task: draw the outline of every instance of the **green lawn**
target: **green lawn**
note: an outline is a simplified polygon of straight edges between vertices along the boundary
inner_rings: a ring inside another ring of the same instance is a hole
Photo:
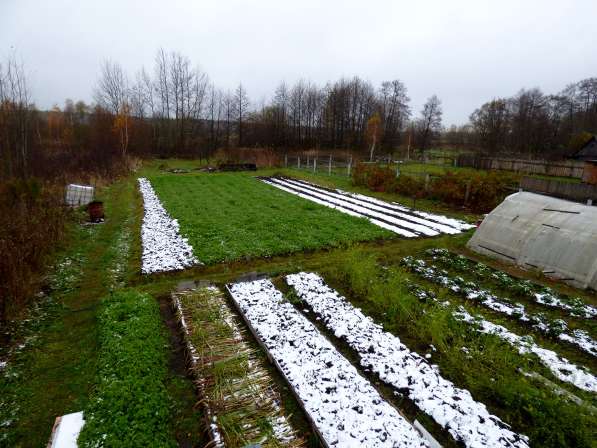
[[[393,233],[373,225],[363,218],[356,218],[279,190],[245,174],[193,174],[189,175],[157,175],[149,177],[153,186],[169,213],[180,222],[182,235],[188,237],[197,257],[205,264],[282,254],[325,247],[345,246],[353,242],[394,237]]]

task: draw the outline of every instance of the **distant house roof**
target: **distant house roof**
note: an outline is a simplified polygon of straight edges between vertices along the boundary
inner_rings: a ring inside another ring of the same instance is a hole
[[[597,140],[594,135],[582,148],[572,155],[572,158],[579,160],[588,161],[597,161]]]

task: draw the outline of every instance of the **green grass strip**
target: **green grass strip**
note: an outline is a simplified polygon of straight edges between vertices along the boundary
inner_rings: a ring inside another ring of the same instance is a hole
[[[105,300],[104,307],[99,317],[100,347],[97,387],[85,411],[86,422],[78,441],[80,447],[176,447],[169,425],[168,398],[164,383],[167,373],[166,340],[162,330],[158,308],[152,296],[125,289],[116,293]]]

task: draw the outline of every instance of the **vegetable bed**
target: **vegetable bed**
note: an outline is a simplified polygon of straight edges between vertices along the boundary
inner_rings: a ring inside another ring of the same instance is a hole
[[[138,447],[173,447],[177,445],[170,431],[170,413],[168,397],[164,383],[167,373],[166,351],[162,348],[168,343],[162,332],[161,318],[155,302],[151,296],[133,291],[122,290],[105,299],[104,308],[100,316],[100,350],[97,386],[84,413],[86,423],[78,439],[79,447],[96,447],[100,446],[129,448]]]
[[[151,177],[151,183],[168,212],[179,221],[182,234],[188,238],[196,256],[204,263],[212,263],[258,257],[265,257],[298,251],[345,245],[358,241],[365,241],[393,237],[393,233],[373,225],[363,218],[353,217],[286,193],[243,174],[214,173],[210,174],[195,174],[186,176],[160,175]]]
[[[440,234],[456,234],[474,227],[464,222],[442,216],[413,210],[396,203],[390,203],[368,196],[337,190],[330,190],[305,181],[278,177],[262,178],[262,181],[287,192],[340,211],[352,216],[360,216],[366,218],[375,225],[389,230],[401,236],[410,238],[421,236],[436,236]]]
[[[379,394],[312,324],[289,303],[284,300],[283,296],[268,279],[232,284],[228,286],[230,294],[246,320],[298,397],[326,446],[351,447],[414,447],[429,446],[426,442],[406,419],[399,414],[397,410],[385,401]]]
[[[397,337],[386,332],[358,309],[354,308],[346,299],[328,287],[318,275],[310,273],[301,273],[286,276],[288,284],[292,286],[301,300],[308,304],[331,332],[337,337],[344,339],[358,355],[363,366],[372,370],[387,384],[399,390],[405,390],[410,399],[423,411],[429,415],[458,441],[469,447],[528,447],[528,438],[512,431],[509,426],[488,412],[484,404],[475,401],[467,390],[456,388],[451,382],[444,379],[436,368],[432,367],[424,358],[409,350]]]
[[[205,287],[173,294],[173,301],[187,345],[191,369],[199,389],[200,401],[205,409],[214,446],[233,448],[260,444],[263,448],[285,446],[291,448],[305,447],[305,442],[290,425],[288,416],[282,406],[278,388],[267,370],[259,349],[249,343],[251,336],[247,335],[229,308],[221,291],[215,287]]]

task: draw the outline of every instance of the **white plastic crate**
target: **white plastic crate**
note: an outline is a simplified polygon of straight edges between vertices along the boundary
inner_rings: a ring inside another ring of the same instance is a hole
[[[66,194],[65,201],[67,205],[72,206],[77,206],[86,205],[93,201],[94,195],[94,187],[74,184],[69,184],[66,189]]]

